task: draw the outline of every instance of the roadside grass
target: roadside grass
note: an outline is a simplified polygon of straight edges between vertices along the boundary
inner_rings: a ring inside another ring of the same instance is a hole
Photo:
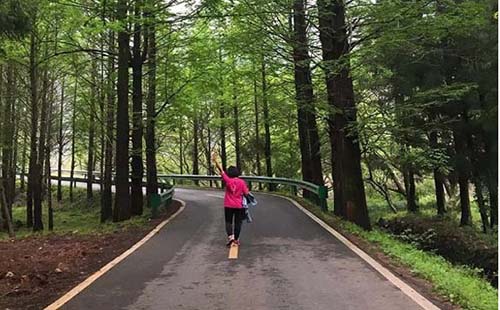
[[[94,196],[92,201],[88,202],[86,196],[86,190],[82,188],[73,188],[74,200],[72,204],[69,199],[69,187],[63,187],[63,199],[59,205],[55,198],[55,185],[53,188],[53,209],[54,227],[53,231],[48,231],[48,208],[46,204],[43,205],[43,216],[44,230],[40,232],[33,232],[31,228],[26,227],[26,212],[25,197],[20,197],[13,208],[13,221],[15,226],[16,238],[23,238],[31,236],[44,236],[54,234],[62,235],[65,234],[80,234],[84,235],[93,234],[103,234],[119,232],[133,228],[137,228],[145,226],[150,220],[151,214],[149,209],[145,206],[143,215],[135,217],[123,222],[116,223],[109,221],[105,223],[100,223],[100,196],[98,192],[94,192]],[[8,234],[4,231],[0,231],[0,240],[9,239]]]
[[[455,304],[460,305],[463,309],[476,310],[489,310],[498,309],[498,290],[492,287],[487,280],[480,275],[480,270],[475,269],[464,266],[456,266],[447,261],[442,257],[438,255],[420,250],[413,245],[405,243],[396,239],[387,233],[375,228],[371,231],[365,231],[353,224],[342,220],[330,213],[325,213],[318,207],[303,199],[296,197],[291,197],[299,202],[310,211],[334,228],[339,229],[343,232],[355,235],[376,246],[377,248],[397,262],[408,268],[416,275],[427,280],[432,284],[435,291]]]

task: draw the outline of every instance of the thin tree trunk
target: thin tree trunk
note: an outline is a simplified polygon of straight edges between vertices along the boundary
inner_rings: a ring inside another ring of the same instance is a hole
[[[77,93],[78,83],[78,79],[77,77],[75,81],[74,92],[72,111],[72,130],[71,153],[70,176],[70,180],[73,180],[74,176],[75,164],[75,155],[76,149],[75,151],[76,129],[76,111]],[[70,201],[72,204],[74,200],[73,193],[73,189],[76,185],[74,181],[70,181],[70,186],[69,191]]]
[[[57,195],[57,201],[60,205],[62,198],[62,183],[61,179],[62,173],[62,162],[64,142],[63,131],[63,127],[64,105],[64,92],[65,84],[63,79],[61,86],[61,96],[59,116],[59,123],[58,146],[58,172]],[[49,224],[49,230],[50,228],[50,222]]]
[[[199,125],[199,121],[197,117],[196,116],[193,122],[193,149],[192,153],[193,167],[193,172],[194,176],[199,174],[199,151],[198,147]],[[195,182],[196,185],[198,185],[198,182]]]
[[[95,90],[95,86],[92,87],[91,97],[89,119],[89,124],[87,158],[87,182],[86,193],[87,203],[89,206],[92,205],[93,199],[93,182],[94,178],[95,154],[95,125],[96,107],[97,95]],[[94,85],[96,85],[96,79],[97,69],[94,64],[92,71],[93,76],[92,80]]]
[[[262,57],[261,67],[262,85],[263,107],[263,118],[265,135],[264,140],[265,138],[264,154],[266,165],[266,174],[269,178],[273,176],[272,168],[271,153],[271,140],[270,127],[269,110],[267,94],[267,88],[265,60],[263,55]],[[268,187],[269,191],[275,190],[273,184],[269,184]]]
[[[418,206],[416,202],[416,190],[414,174],[413,168],[409,167],[409,168],[405,169],[405,177],[406,193],[407,207],[408,211],[414,213],[418,211]]]
[[[458,130],[454,130],[453,135],[457,159],[458,183],[459,181],[460,196],[461,216],[460,225],[463,226],[471,225],[470,199],[469,198],[469,175],[468,168],[469,164],[467,156],[465,152],[465,141],[463,135],[458,132]]]
[[[26,165],[27,145],[28,142],[27,139],[28,134],[23,130],[23,146],[22,150],[21,167],[21,176],[19,192],[24,192],[26,185],[25,186],[26,169]]]
[[[358,138],[358,134],[354,126],[348,128],[348,125],[356,122],[356,107],[354,96],[353,84],[350,75],[349,56],[350,50],[345,19],[345,7],[343,3],[337,0],[318,0],[320,39],[322,46],[328,98],[328,102],[331,108],[330,117],[331,148],[333,152],[334,164],[333,170],[336,213],[366,229],[371,229],[366,200],[361,168],[361,153]],[[333,64],[338,64],[334,69]]]
[[[2,133],[2,142],[1,146],[2,156],[2,179],[4,191],[6,206],[10,216],[12,214],[12,205],[14,197],[11,187],[13,177],[15,180],[15,175],[12,175],[12,171],[14,139],[14,113],[13,111],[15,103],[15,98],[14,94],[15,90],[15,80],[13,63],[9,62],[7,66],[6,78],[7,82],[5,86],[5,96],[3,114],[4,119],[3,126],[1,129]]]
[[[444,178],[438,167],[435,167],[433,170],[435,189],[436,200],[437,210],[437,214],[441,216],[446,213],[445,201],[444,182]],[[438,148],[438,138],[437,131],[432,131],[430,134],[430,146],[433,150]]]
[[[48,118],[49,114],[48,107],[49,100],[48,96],[49,78],[47,69],[44,69],[42,87],[43,93],[42,100],[40,124],[40,135],[39,137],[37,161],[36,166],[36,181],[33,193],[33,231],[40,231],[44,229],[42,214],[43,188],[45,187],[43,182],[44,178],[45,145],[48,126]]]
[[[156,58],[157,51],[156,44],[156,29],[153,22],[148,27],[148,85],[148,90],[146,102],[146,109],[147,115],[145,140],[146,146],[146,155],[147,199],[149,205],[152,195],[157,194],[158,192],[157,168],[156,151],[156,141],[155,130],[156,118],[155,120],[156,106]],[[180,157],[181,175],[182,173],[182,144]],[[154,17],[150,14],[149,16],[150,19]]]
[[[2,216],[4,217],[6,224],[8,232],[10,238],[15,238],[15,234],[11,216],[10,215],[7,207],[7,203],[6,199],[5,190],[1,181],[0,183],[0,204]]]
[[[142,103],[143,99],[142,80],[143,63],[141,49],[141,35],[142,29],[140,20],[142,1],[135,1],[135,24],[134,26],[132,68],[133,72],[133,94],[132,98],[133,102],[132,123],[133,121],[132,134],[131,171],[131,211],[132,215],[142,215],[143,211],[143,198],[142,183],[143,175],[142,146],[143,131],[142,116]]]
[[[115,116],[114,114],[115,104],[115,89],[114,85],[115,81],[114,68],[114,61],[113,57],[108,57],[107,97],[106,116],[107,121],[106,124],[105,147],[105,163],[103,181],[103,190],[101,198],[101,217],[100,219],[102,223],[111,219],[113,215],[112,202],[112,183],[113,161],[114,120]],[[110,50],[114,50],[115,37],[114,32],[110,30],[109,37]]]
[[[116,125],[117,123],[116,140],[116,186],[115,203],[113,213],[113,221],[122,221],[130,218],[131,214],[130,205],[129,170],[129,151],[128,147],[129,141],[129,123],[128,106],[129,74],[128,70],[130,49],[129,46],[129,36],[126,29],[121,29],[118,33],[118,59],[117,104]],[[119,0],[117,4],[117,21],[126,25],[127,13],[127,0]]]
[[[31,94],[30,103],[31,112],[30,141],[29,171],[28,176],[27,201],[27,208],[26,223],[27,227],[33,227],[33,209],[34,195],[37,179],[36,166],[37,168],[37,146],[38,124],[39,111],[38,110],[38,81],[37,58],[36,59],[37,48],[36,35],[35,30],[32,30],[30,41],[30,90]]]
[[[48,107],[47,132],[47,138],[44,151],[45,151],[45,176],[47,191],[48,220],[48,227],[49,231],[53,231],[53,213],[52,196],[52,192],[51,188],[52,184],[51,179],[51,169],[50,160],[51,146],[52,116],[51,118],[52,112],[52,101],[51,99]]]
[[[256,172],[258,176],[262,176],[260,157],[261,150],[260,149],[261,145],[259,127],[259,107],[258,103],[257,84],[257,79],[258,78],[254,77],[254,102],[255,124],[255,141],[256,147],[255,151],[256,157]],[[263,184],[259,183],[259,190],[262,190],[262,185]]]
[[[243,169],[241,159],[241,154],[240,135],[239,116],[238,107],[236,101],[236,95],[234,98],[233,114],[234,120],[235,146],[236,160],[236,165],[241,172]]]
[[[228,169],[227,168],[227,164],[226,143],[226,136],[225,138],[226,133],[225,120],[225,109],[223,101],[221,99],[219,110],[221,122],[220,131],[221,154],[221,161],[223,169],[224,170]]]

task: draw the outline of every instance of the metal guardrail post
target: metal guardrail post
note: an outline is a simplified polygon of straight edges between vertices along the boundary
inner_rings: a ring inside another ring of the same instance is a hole
[[[290,194],[293,196],[297,196],[297,187],[293,185],[291,185],[290,188]]]

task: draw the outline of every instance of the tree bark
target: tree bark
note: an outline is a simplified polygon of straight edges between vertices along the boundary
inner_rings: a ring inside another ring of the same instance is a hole
[[[142,115],[142,110],[143,92],[142,85],[143,63],[143,57],[141,51],[141,40],[142,34],[141,19],[142,1],[137,0],[135,3],[135,22],[134,26],[132,67],[133,75],[133,94],[132,98],[133,102],[132,123],[133,121],[132,134],[131,171],[131,211],[132,215],[142,215],[143,211],[143,199],[142,182],[143,176],[142,145],[143,132]]]
[[[42,103],[40,113],[41,116],[40,121],[40,133],[38,145],[36,169],[35,182],[33,189],[33,231],[40,231],[44,229],[42,214],[43,186],[44,187],[43,181],[44,177],[45,147],[48,125],[48,106],[49,100],[48,96],[49,78],[47,69],[44,68],[42,85],[43,95],[41,99]]]
[[[199,121],[197,117],[196,116],[193,122],[193,149],[192,153],[193,169],[193,174],[198,176],[199,172],[199,150],[198,146],[199,126]],[[194,183],[198,184],[198,181]]]
[[[112,194],[112,184],[113,162],[113,149],[114,131],[115,117],[114,113],[115,105],[115,78],[114,71],[115,63],[113,57],[109,57],[108,60],[107,94],[106,98],[107,102],[106,109],[106,117],[107,121],[106,123],[105,146],[105,163],[103,181],[103,190],[101,200],[101,210],[100,219],[101,223],[105,222],[111,219],[113,215],[113,211],[112,207],[113,203]],[[115,38],[114,31],[109,31],[109,38],[110,50],[114,50]]]
[[[122,221],[130,218],[131,214],[130,205],[129,170],[129,151],[128,147],[129,141],[129,119],[128,110],[129,72],[128,72],[130,48],[129,47],[129,37],[127,29],[123,28],[118,33],[118,69],[117,92],[117,107],[116,122],[117,126],[116,130],[116,186],[115,203],[113,213],[113,221]],[[117,4],[117,20],[125,27],[127,16],[127,0],[119,0]]]
[[[457,164],[458,178],[460,193],[461,218],[460,223],[461,226],[466,226],[471,225],[470,198],[469,200],[469,163],[466,152],[465,140],[463,134],[459,133],[460,129],[454,129],[453,134],[456,155],[457,157]]]
[[[78,82],[78,78],[76,78],[75,81],[73,101],[72,108],[72,130],[71,153],[70,176],[70,177],[72,181],[74,177],[75,163],[75,156],[76,148],[75,150],[76,130],[76,108],[77,96]],[[71,181],[70,180],[70,184],[69,193],[70,201],[72,204],[74,200],[73,193],[73,189],[76,185],[75,182]]]
[[[61,179],[62,169],[62,162],[64,142],[63,129],[64,104],[64,92],[65,84],[63,79],[61,86],[61,96],[59,116],[59,122],[58,145],[58,172],[57,195],[57,201],[60,205],[62,198],[62,183]],[[49,225],[50,227],[50,222]]]
[[[156,41],[156,29],[153,22],[148,27],[147,31],[148,35],[148,90],[146,102],[147,117],[146,124],[146,133],[145,137],[146,149],[146,156],[147,200],[149,205],[152,195],[159,193],[158,192],[157,168],[156,153],[156,144],[155,127],[156,121],[155,117],[156,109],[156,56],[157,52]],[[181,169],[182,171],[182,155],[181,157]],[[147,17],[154,18],[151,14]]]
[[[37,179],[37,174],[36,170],[37,166],[37,146],[38,124],[39,111],[38,110],[38,79],[37,56],[36,58],[37,50],[36,34],[33,28],[30,38],[30,56],[29,54],[30,62],[30,107],[31,111],[30,138],[30,145],[29,168],[28,178],[27,197],[27,208],[26,223],[27,227],[33,227],[33,207],[34,195]]]
[[[444,182],[444,177],[437,166],[433,170],[434,181],[435,187],[436,202],[437,208],[437,214],[441,216],[446,213],[445,201]],[[429,139],[431,149],[438,149],[438,138],[437,131],[431,131]]]
[[[311,60],[309,55],[308,46],[305,4],[305,0],[294,0],[294,37],[293,48],[294,70],[297,109],[299,140],[301,155],[301,162],[303,179],[319,185],[323,185],[319,137],[317,129],[314,101],[313,87],[312,82],[310,64]],[[307,192],[304,196],[309,196]]]
[[[260,176],[262,175],[261,166],[261,160],[260,155],[261,151],[260,146],[261,148],[259,121],[259,106],[258,102],[257,83],[257,79],[258,78],[254,77],[254,103],[255,125],[255,141],[256,147],[255,151],[256,159],[256,173],[259,177]],[[259,185],[259,190],[262,190],[262,186],[260,182]]]
[[[15,108],[15,79],[13,63],[9,62],[7,65],[5,95],[3,110],[3,125],[1,129],[2,133],[2,141],[1,145],[2,157],[2,179],[6,205],[10,217],[12,217],[12,205],[14,198],[14,193],[12,187],[12,179],[15,179],[15,174],[12,174],[12,165],[16,163],[13,162],[14,134],[14,120],[15,118],[13,109]]]
[[[328,100],[331,109],[329,121],[331,145],[334,161],[333,173],[334,181],[334,192],[335,196],[336,213],[366,229],[371,229],[366,200],[361,168],[361,155],[356,127],[348,128],[348,125],[356,124],[356,107],[354,96],[353,84],[350,75],[349,55],[350,51],[345,19],[345,7],[343,3],[337,0],[319,0],[318,5],[320,38],[322,49],[326,80]]]
[[[95,88],[97,86],[92,86],[90,104],[88,136],[87,173],[87,182],[86,193],[87,203],[89,206],[92,205],[93,199],[93,187],[95,160],[95,124],[96,108],[97,94]],[[97,67],[94,61],[92,68],[92,79],[93,85],[97,85]]]
[[[238,106],[236,100],[236,96],[234,96],[233,111],[234,123],[235,143],[236,163],[236,165],[241,172],[243,168],[242,166],[241,157],[240,134],[239,117]]]
[[[271,138],[270,129],[269,110],[267,94],[267,87],[265,59],[262,55],[261,69],[262,83],[263,109],[263,117],[265,138],[264,154],[266,165],[266,174],[269,178],[273,176],[272,168],[271,153]],[[270,191],[274,190],[273,184],[268,184],[268,188]]]

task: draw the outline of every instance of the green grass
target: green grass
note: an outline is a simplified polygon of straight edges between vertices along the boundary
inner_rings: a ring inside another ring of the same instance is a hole
[[[447,298],[452,302],[459,305],[465,309],[476,310],[489,310],[498,309],[498,290],[492,287],[487,280],[480,276],[480,271],[463,266],[454,266],[442,257],[438,255],[420,250],[414,246],[400,241],[377,229],[368,232],[351,223],[341,220],[333,215],[324,213],[317,207],[301,199],[298,199],[303,205],[330,225],[360,237],[372,244],[375,244],[383,252],[401,264],[409,268],[415,274],[433,284],[435,291]]]
[[[25,227],[26,215],[26,209],[23,198],[19,200],[13,210],[13,222],[23,224],[16,229],[16,238],[22,238],[30,236],[40,236],[54,234],[81,234],[85,235],[92,234],[103,234],[117,232],[132,228],[144,227],[148,222],[151,214],[149,210],[145,208],[143,216],[135,217],[126,221],[117,223],[109,222],[102,224],[100,222],[100,197],[98,193],[94,192],[93,204],[87,202],[85,189],[77,188],[74,189],[74,203],[69,202],[69,188],[63,188],[63,199],[59,207],[53,194],[54,226],[53,232],[48,231],[48,209],[45,204],[42,210],[44,227],[43,231],[34,233],[31,228]],[[0,240],[8,238],[8,234],[4,231],[0,231]]]

